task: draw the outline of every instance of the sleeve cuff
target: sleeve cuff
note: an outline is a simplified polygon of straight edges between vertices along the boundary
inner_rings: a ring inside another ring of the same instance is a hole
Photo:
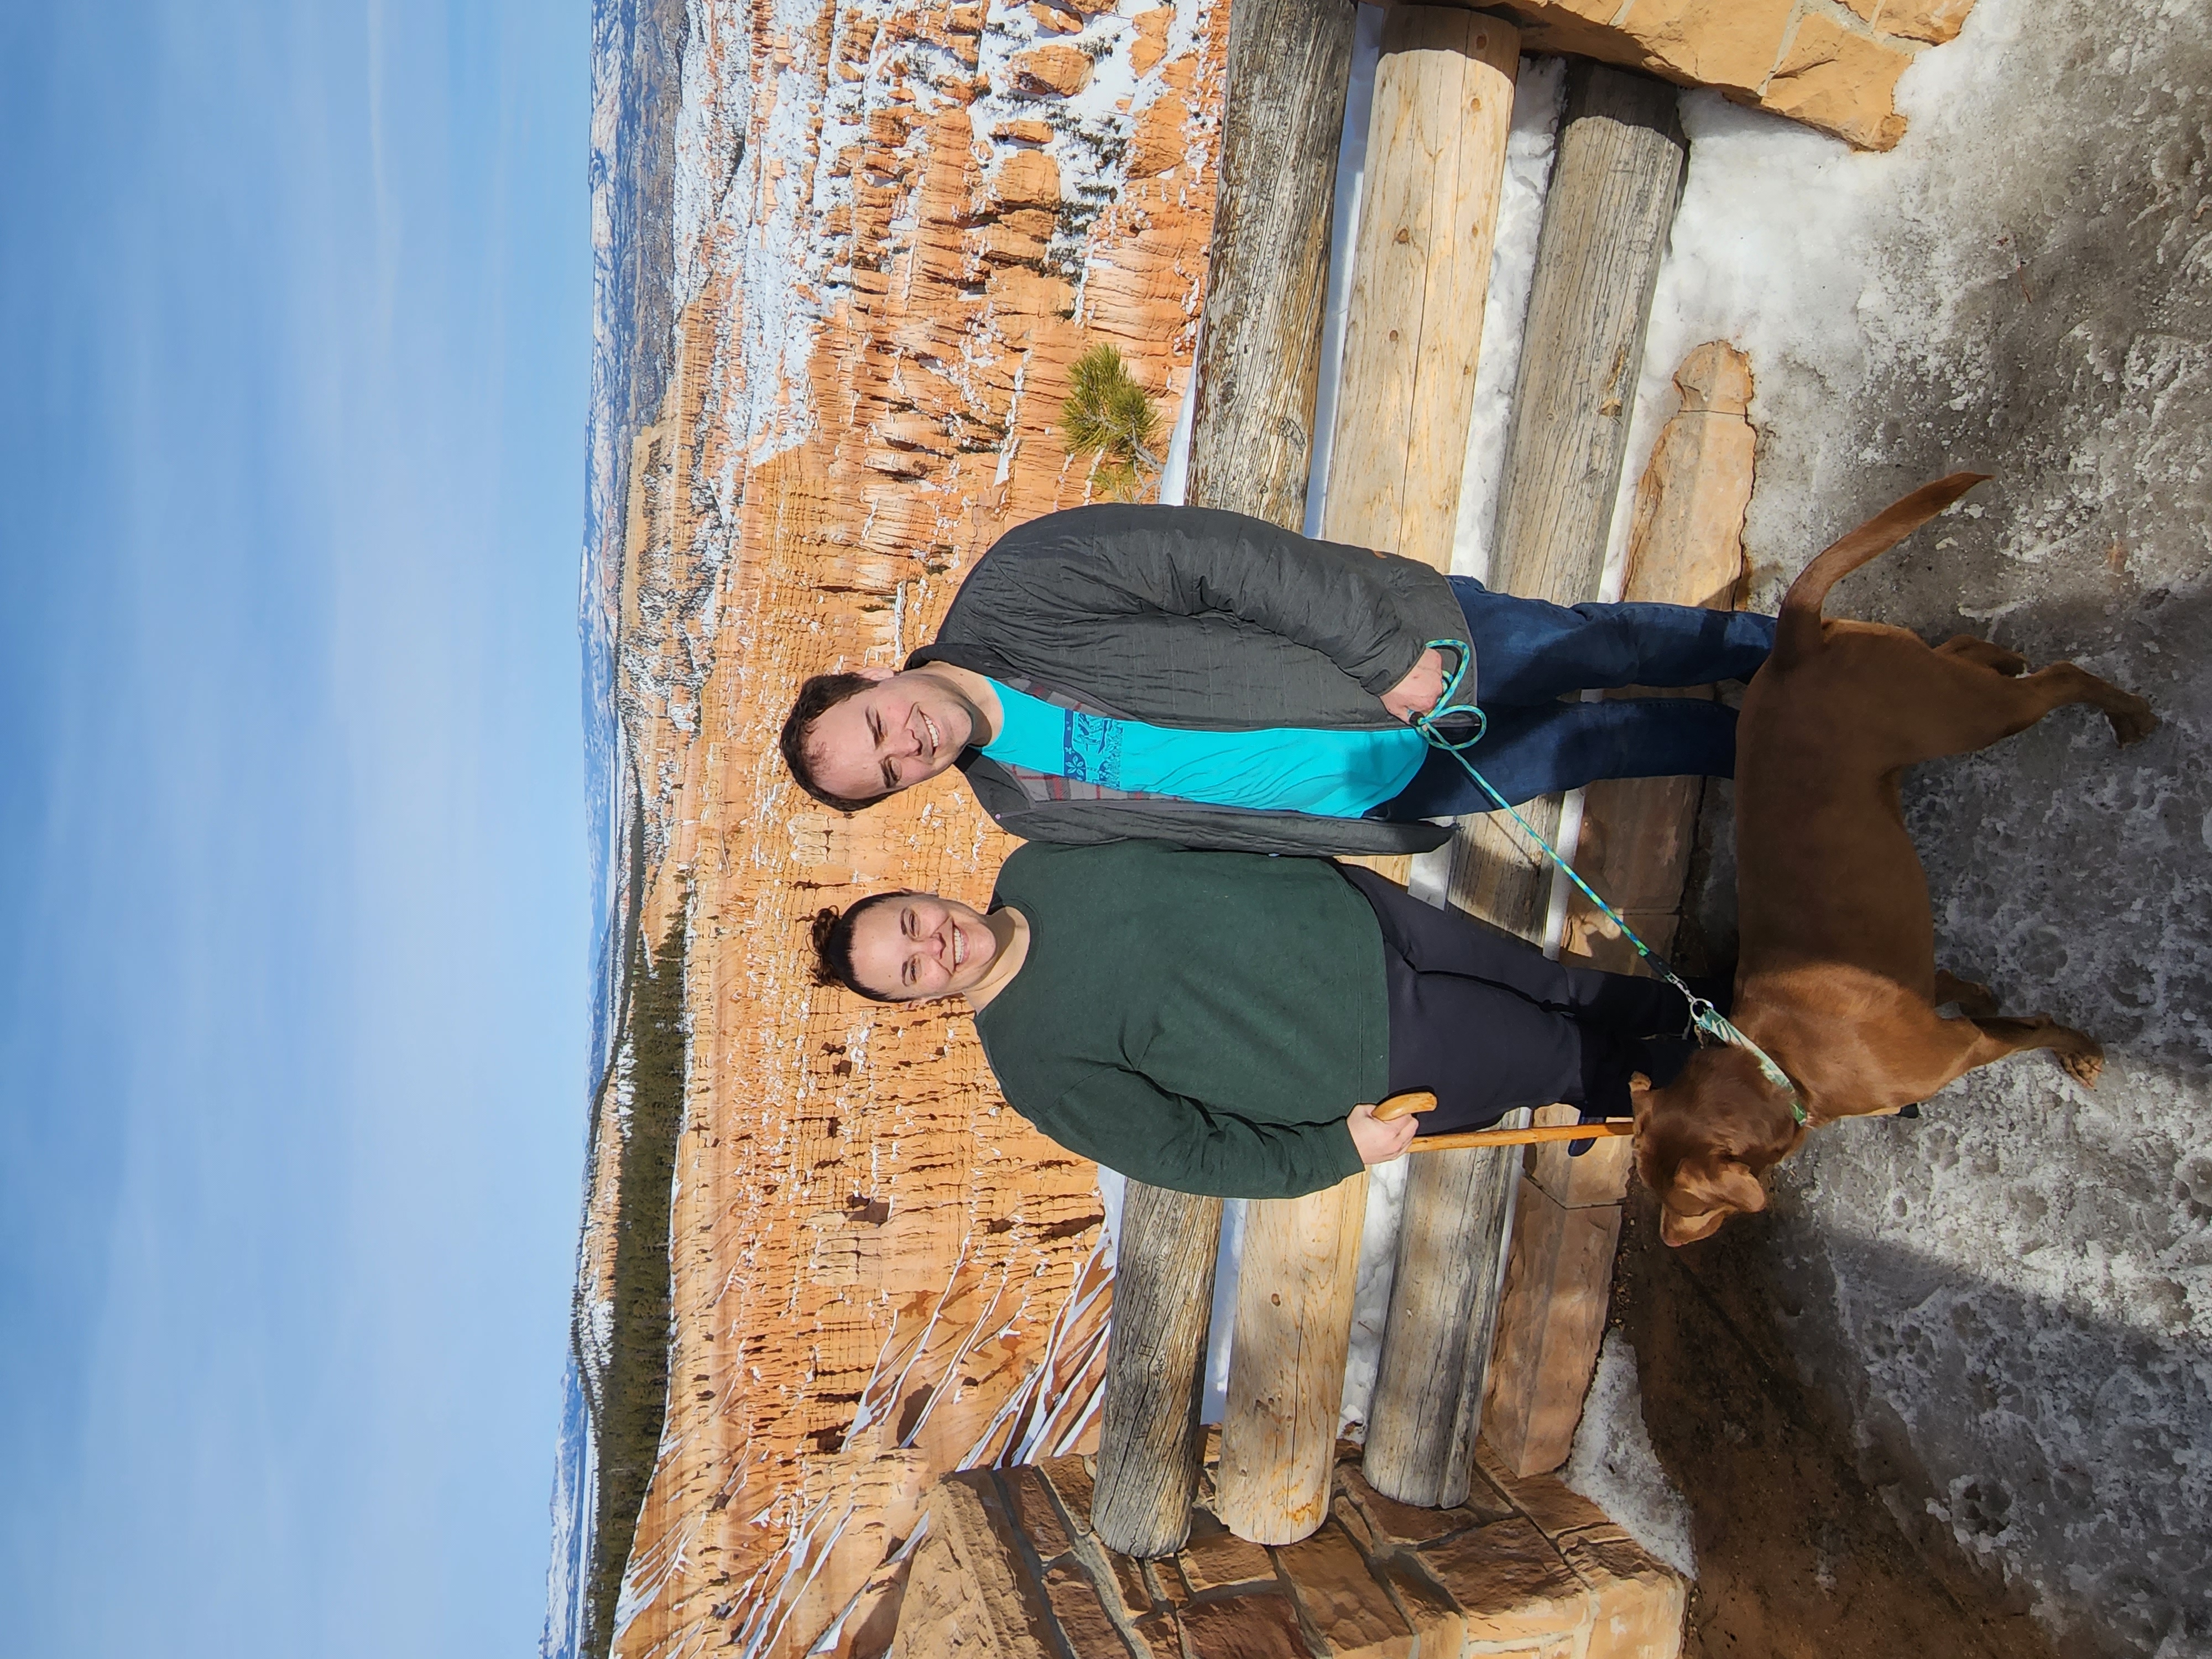
[[[1361,1171],[1365,1166],[1350,1133],[1347,1119],[1337,1120],[1331,1127],[1331,1146],[1336,1157],[1337,1170],[1334,1181],[1340,1181]]]
[[[1401,635],[1378,660],[1378,665],[1358,681],[1365,690],[1379,698],[1388,694],[1413,670],[1426,646]]]

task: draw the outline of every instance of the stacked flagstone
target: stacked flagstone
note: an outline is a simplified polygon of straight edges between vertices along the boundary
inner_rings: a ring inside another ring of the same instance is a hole
[[[1503,0],[1491,8],[1513,16],[1524,26],[1524,50],[1577,54],[1642,70],[1680,85],[1712,87],[1734,100],[1802,122],[1864,149],[1887,150],[1903,136],[1906,121],[1894,108],[1895,82],[1917,52],[1955,38],[1974,0]]]
[[[1106,1550],[1087,1528],[1091,1476],[1085,1457],[946,1478],[931,1497],[926,1530],[902,1581],[890,1574],[835,1643],[836,1659],[1040,1658],[1066,1653],[1097,1659],[1454,1659],[1462,1655],[1524,1656],[1526,1659],[1671,1659],[1679,1650],[1685,1586],[1593,1506],[1547,1476],[1521,1480],[1486,1459],[1466,1504],[1447,1510],[1413,1509],[1377,1494],[1359,1476],[1358,1447],[1340,1447],[1327,1522],[1298,1543],[1271,1548],[1236,1538],[1202,1505],[1188,1545],[1174,1556],[1142,1563]]]

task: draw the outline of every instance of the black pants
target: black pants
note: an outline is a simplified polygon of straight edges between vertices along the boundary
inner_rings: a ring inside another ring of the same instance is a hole
[[[1419,1119],[1422,1134],[1484,1128],[1514,1108],[1564,1103],[1581,1107],[1589,1119],[1630,1114],[1629,1077],[1639,1070],[1661,1084],[1670,1080],[1691,1052],[1686,999],[1663,981],[1561,964],[1523,941],[1455,911],[1425,905],[1395,884],[1361,867],[1339,866],[1373,908],[1382,933],[1388,993],[1390,1091],[1424,1089],[1435,1092],[1439,1104]]]

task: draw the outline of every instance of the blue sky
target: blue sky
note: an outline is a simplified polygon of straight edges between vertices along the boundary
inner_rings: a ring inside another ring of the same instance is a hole
[[[589,340],[588,6],[574,3],[123,2],[0,7],[0,1606],[14,1653],[422,1656],[533,1652],[543,1610],[549,1491],[579,1192],[586,1060],[587,890],[576,612]]]

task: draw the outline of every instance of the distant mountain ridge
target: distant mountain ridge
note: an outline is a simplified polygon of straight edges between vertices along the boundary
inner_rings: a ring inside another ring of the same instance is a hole
[[[598,1146],[599,1118],[615,1081],[617,1030],[628,969],[639,952],[635,930],[644,877],[635,778],[629,774],[615,709],[615,627],[631,441],[659,405],[672,359],[675,298],[672,251],[675,118],[680,105],[680,60],[690,23],[684,0],[596,0],[592,20],[592,118],[590,172],[593,231],[594,333],[589,410],[586,416],[586,529],[580,569],[579,618],[594,927],[587,1146]],[[605,1621],[591,1614],[592,1580],[604,1575],[599,1520],[600,1461],[591,1408],[591,1346],[578,1343],[568,1367],[553,1499],[553,1540],[541,1654],[550,1659],[605,1650]],[[586,1163],[587,1194],[599,1173]]]

